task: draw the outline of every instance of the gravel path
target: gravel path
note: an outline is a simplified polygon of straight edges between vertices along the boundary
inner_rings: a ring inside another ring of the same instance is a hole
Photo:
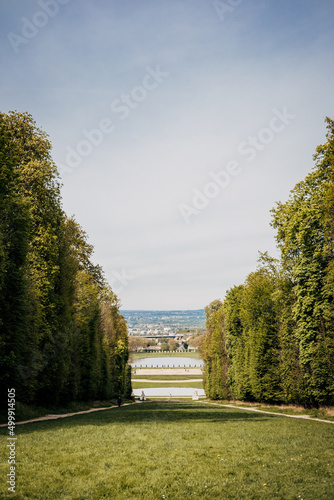
[[[305,419],[309,420],[322,422],[332,424],[334,424],[334,421],[320,419],[318,418],[312,418],[308,415],[292,415],[275,412],[266,411],[253,408],[249,407],[242,407],[231,405],[226,405],[222,404],[203,401],[202,402],[202,403],[209,404],[211,404],[223,407],[240,409],[241,410],[251,411],[278,416],[293,418]]]
[[[52,414],[24,421],[16,422],[15,421],[15,425],[19,425],[23,424],[36,422],[48,420],[52,420],[64,418],[78,415],[82,414],[86,414],[98,411],[107,410],[114,408],[118,408],[117,404],[109,407],[95,408],[94,408],[77,412],[62,414]],[[136,401],[133,403],[125,403],[121,406],[125,406],[133,404],[138,404],[143,403],[140,401]],[[0,427],[6,427],[8,426],[7,422],[6,424],[1,424]]]
[[[251,411],[283,417],[304,419],[312,421],[317,421],[329,424],[334,424],[334,421],[325,420],[316,418],[312,418],[307,415],[291,415],[260,410],[254,408],[248,407],[242,407],[230,405],[226,405],[210,402],[202,401],[199,403],[209,404],[218,406],[222,407],[233,408],[241,410]],[[94,408],[91,409],[73,413],[62,414],[56,415],[48,415],[34,419],[18,422],[15,423],[15,425],[19,425],[36,422],[49,420],[53,420],[63,418],[99,411],[112,409],[118,407],[114,405],[110,407]],[[121,405],[124,406],[135,404],[143,404],[143,401],[136,401],[133,403],[125,403]],[[8,424],[1,424],[0,427],[6,427],[9,425]],[[165,380],[160,382],[166,382]]]

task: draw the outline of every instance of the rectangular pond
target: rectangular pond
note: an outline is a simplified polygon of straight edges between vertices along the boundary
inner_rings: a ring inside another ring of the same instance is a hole
[[[198,358],[186,357],[163,356],[161,357],[149,357],[141,358],[131,363],[131,366],[135,368],[144,367],[150,368],[174,367],[204,367],[204,361]]]
[[[205,390],[200,388],[165,387],[151,387],[153,388],[135,389],[133,391],[135,397],[140,397],[143,391],[146,397],[192,397],[195,391],[197,392],[198,396],[205,396]]]

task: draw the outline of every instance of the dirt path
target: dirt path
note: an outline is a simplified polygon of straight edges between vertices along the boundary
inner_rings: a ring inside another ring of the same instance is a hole
[[[242,407],[231,405],[226,405],[222,404],[203,401],[202,402],[202,403],[215,405],[223,407],[232,408],[249,411],[251,411],[278,416],[293,418],[305,419],[309,420],[322,422],[327,423],[334,424],[334,421],[325,420],[317,418],[312,418],[308,415],[291,415],[280,413],[261,410],[249,407]]]
[[[254,408],[248,407],[242,407],[230,405],[225,405],[217,403],[202,401],[199,403],[209,404],[218,406],[222,407],[239,409],[240,410],[251,411],[278,416],[293,418],[305,419],[311,421],[317,421],[329,424],[334,424],[334,421],[325,420],[316,418],[312,418],[307,415],[291,415],[260,410]],[[109,407],[95,408],[78,412],[64,414],[54,415],[52,414],[37,418],[19,422],[16,422],[16,425],[20,425],[24,424],[37,422],[42,421],[59,419],[78,415],[82,414],[86,414],[98,411],[107,410],[118,407],[114,405]],[[136,401],[133,403],[125,403],[121,406],[126,406],[134,404],[143,404],[143,401]],[[7,422],[6,424],[0,424],[0,428],[8,426]]]
[[[98,408],[94,408],[77,412],[62,414],[52,414],[24,421],[16,422],[15,421],[15,425],[21,425],[23,424],[36,422],[48,420],[52,420],[64,418],[78,415],[82,414],[86,414],[98,411],[107,410],[115,408],[119,408],[118,407],[117,405],[112,405],[114,406]],[[136,401],[133,403],[126,403],[122,404],[122,406],[126,406],[134,404],[143,403],[140,401]],[[0,427],[6,427],[8,426],[7,422],[6,424],[1,424]]]

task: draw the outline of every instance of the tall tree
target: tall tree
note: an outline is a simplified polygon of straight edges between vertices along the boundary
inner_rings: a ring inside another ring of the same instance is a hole
[[[17,367],[21,365],[26,346],[26,334],[28,326],[28,313],[26,297],[27,291],[26,265],[31,231],[31,220],[28,203],[20,192],[21,181],[19,167],[19,156],[12,131],[8,130],[5,116],[0,113],[0,381],[3,387],[15,385],[18,389],[18,395],[22,394]]]
[[[327,118],[327,142],[317,148],[315,156],[315,169],[292,190],[289,200],[285,204],[279,203],[273,213],[273,225],[277,230],[277,239],[281,252],[283,265],[292,282],[295,301],[293,308],[293,316],[296,324],[295,334],[299,347],[301,368],[303,373],[303,401],[310,404],[334,402],[334,365],[330,354],[334,349],[333,320],[333,290],[332,286],[333,268],[333,222],[334,146],[334,122]]]
[[[30,114],[10,112],[9,114],[0,113],[0,210],[0,370],[1,383],[15,385],[20,402],[46,403],[64,403],[77,399],[92,399],[128,393],[131,388],[131,372],[128,367],[128,344],[126,323],[119,311],[119,301],[107,284],[100,266],[92,263],[93,248],[87,241],[87,235],[75,221],[66,217],[61,204],[59,176],[56,167],[51,158],[51,145],[45,133],[37,128]]]
[[[215,300],[205,308],[207,333],[205,334],[202,347],[202,354],[205,361],[204,383],[206,394],[212,399],[224,399],[228,398],[229,394],[227,379],[228,361],[227,357],[226,342],[224,323],[225,321],[224,316],[223,303],[219,300]]]
[[[281,255],[280,263],[262,253],[258,270],[248,276],[244,284],[229,290],[222,306],[221,301],[214,301],[207,309],[207,331],[204,344],[206,367],[206,386],[209,397],[220,397],[218,388],[226,390],[226,380],[217,381],[217,370],[214,360],[219,359],[220,367],[225,354],[221,342],[225,343],[228,356],[228,376],[227,387],[234,398],[272,402],[302,403],[306,405],[333,404],[334,398],[334,122],[327,117],[327,141],[316,148],[314,169],[304,180],[296,185],[286,203],[278,203],[273,212],[272,226],[277,229],[277,240]]]

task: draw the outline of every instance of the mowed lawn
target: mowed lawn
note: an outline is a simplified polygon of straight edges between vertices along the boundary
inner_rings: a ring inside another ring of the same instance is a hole
[[[186,380],[181,382],[176,383],[171,381],[172,382],[166,382],[160,383],[157,381],[152,380],[151,382],[136,382],[134,379],[132,382],[132,388],[135,389],[156,388],[159,387],[188,388],[202,389],[204,388],[202,380],[198,382],[190,382]]]
[[[16,494],[6,492],[6,475],[8,471],[6,444],[6,429],[1,429],[1,485],[0,498],[31,499],[141,499],[149,500],[218,499],[294,499],[334,499],[333,463],[334,425],[330,424],[258,413],[196,402],[179,401],[169,402],[151,401],[79,416],[18,426],[17,453],[17,481]]]

